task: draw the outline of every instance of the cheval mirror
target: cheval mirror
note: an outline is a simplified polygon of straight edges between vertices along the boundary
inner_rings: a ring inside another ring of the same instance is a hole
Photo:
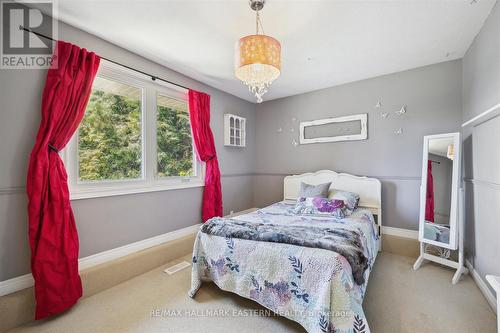
[[[424,136],[423,149],[422,179],[420,190],[420,207],[419,230],[420,254],[413,268],[418,269],[425,259],[458,269],[452,281],[455,284],[466,270],[463,266],[463,234],[462,193],[460,185],[461,145],[459,133],[450,133]],[[452,258],[452,250],[458,250],[458,256],[457,261]]]

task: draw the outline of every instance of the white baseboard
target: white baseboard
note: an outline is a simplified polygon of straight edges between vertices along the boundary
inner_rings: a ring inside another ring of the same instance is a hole
[[[30,274],[24,274],[26,275],[19,276],[8,280],[2,281],[0,281],[0,296],[3,296],[20,290],[28,288],[34,285],[34,281],[32,275]]]
[[[466,267],[468,268],[471,276],[491,307],[496,314],[497,312],[497,304],[495,295],[491,291],[486,283],[480,275],[474,268],[470,261],[466,258],[465,263]]]
[[[414,230],[399,228],[392,227],[386,226],[382,226],[382,234],[401,237],[405,238],[414,239],[418,240],[418,231]]]
[[[79,271],[92,267],[147,249],[194,233],[201,227],[197,224],[150,238],[129,244],[79,259]],[[33,286],[34,282],[33,278],[31,274],[24,275],[0,282],[0,297]]]
[[[188,227],[170,232],[140,241],[129,244],[116,248],[102,252],[83,258],[79,259],[79,270],[86,269],[131,254],[168,242],[196,232],[200,227],[200,225],[195,225]]]

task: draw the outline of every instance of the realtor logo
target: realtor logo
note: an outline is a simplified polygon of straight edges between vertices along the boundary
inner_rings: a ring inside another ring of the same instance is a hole
[[[54,2],[46,0],[42,1],[37,0],[27,1],[0,0],[1,12],[1,57],[0,68],[23,69],[32,69],[49,68],[51,64],[51,60],[55,44],[50,40],[34,34],[37,33],[57,39],[54,18]],[[29,29],[35,33],[31,33],[22,29],[23,27]]]

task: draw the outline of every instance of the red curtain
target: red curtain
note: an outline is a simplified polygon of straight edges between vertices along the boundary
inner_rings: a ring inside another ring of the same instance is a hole
[[[428,160],[427,180],[426,193],[426,201],[425,220],[430,222],[434,222],[434,197],[433,184],[432,165],[432,161]]]
[[[75,304],[82,294],[82,287],[78,269],[78,261],[79,241],[73,213],[70,204],[66,170],[58,152],[65,147],[83,118],[93,82],[101,59],[95,54],[68,43],[58,41],[53,66],[48,71],[42,98],[42,117],[35,144],[30,156],[27,183],[29,226],[29,241],[31,249],[31,268],[35,283],[36,313],[35,318],[39,319],[62,312]]]
[[[206,167],[205,186],[203,196],[203,200],[202,217],[204,222],[213,217],[218,216],[222,216],[222,195],[220,177],[220,173],[213,136],[210,126],[210,96],[205,93],[189,90],[189,108],[192,131],[198,157],[201,161],[206,162]]]

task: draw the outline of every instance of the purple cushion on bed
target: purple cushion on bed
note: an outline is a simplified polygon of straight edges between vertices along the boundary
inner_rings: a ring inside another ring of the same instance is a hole
[[[326,215],[335,217],[340,218],[344,218],[346,214],[346,209],[344,201],[335,199],[332,199],[313,197],[308,198],[304,197],[300,197],[297,201],[297,203],[293,211],[295,214],[312,215]]]

